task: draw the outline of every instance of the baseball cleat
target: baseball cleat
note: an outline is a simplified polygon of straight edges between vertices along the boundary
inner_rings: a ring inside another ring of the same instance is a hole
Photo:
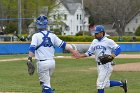
[[[56,90],[52,88],[52,91],[54,91]]]
[[[127,80],[123,80],[125,81],[121,81],[123,85],[121,86],[123,89],[125,93],[127,93],[128,90],[127,85]]]

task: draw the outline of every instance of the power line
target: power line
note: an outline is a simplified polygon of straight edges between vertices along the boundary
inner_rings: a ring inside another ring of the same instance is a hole
[[[9,20],[16,21],[20,19],[21,20],[34,20],[34,18],[0,18],[0,21],[5,21]]]

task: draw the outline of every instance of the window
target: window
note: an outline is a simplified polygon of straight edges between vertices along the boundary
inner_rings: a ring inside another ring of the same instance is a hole
[[[80,14],[80,19],[81,21],[82,17]]]
[[[77,33],[79,31],[78,26],[77,24]]]
[[[64,14],[64,20],[67,20],[67,16],[68,15]]]
[[[82,26],[80,26],[80,31],[82,31]]]
[[[79,19],[79,15],[77,13],[77,21]]]
[[[56,19],[56,15],[53,15],[54,21]]]
[[[133,28],[133,31],[135,31],[135,28]]]
[[[127,28],[128,32],[129,32],[129,30],[131,29]]]

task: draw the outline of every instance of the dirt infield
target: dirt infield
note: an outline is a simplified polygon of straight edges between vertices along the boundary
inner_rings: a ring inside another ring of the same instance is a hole
[[[114,71],[140,71],[140,62],[138,63],[134,63],[122,64],[116,65],[112,68],[114,68]]]
[[[136,63],[132,63],[124,64],[115,65],[114,67],[114,71],[140,71],[140,62]],[[115,58],[140,58],[140,54],[120,54],[120,55]],[[1,59],[0,62],[4,62],[13,61],[23,60],[27,60],[27,58],[16,58],[12,59]],[[69,56],[57,56],[54,58],[70,58],[70,59],[73,57]],[[96,56],[92,56],[93,58]]]

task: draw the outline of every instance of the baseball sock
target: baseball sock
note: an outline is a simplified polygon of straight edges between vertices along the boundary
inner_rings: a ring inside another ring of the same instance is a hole
[[[52,89],[50,87],[44,86],[42,92],[43,93],[53,93]]]
[[[104,93],[104,89],[98,89],[98,93]]]
[[[110,87],[117,86],[121,86],[122,84],[120,81],[110,80]]]

